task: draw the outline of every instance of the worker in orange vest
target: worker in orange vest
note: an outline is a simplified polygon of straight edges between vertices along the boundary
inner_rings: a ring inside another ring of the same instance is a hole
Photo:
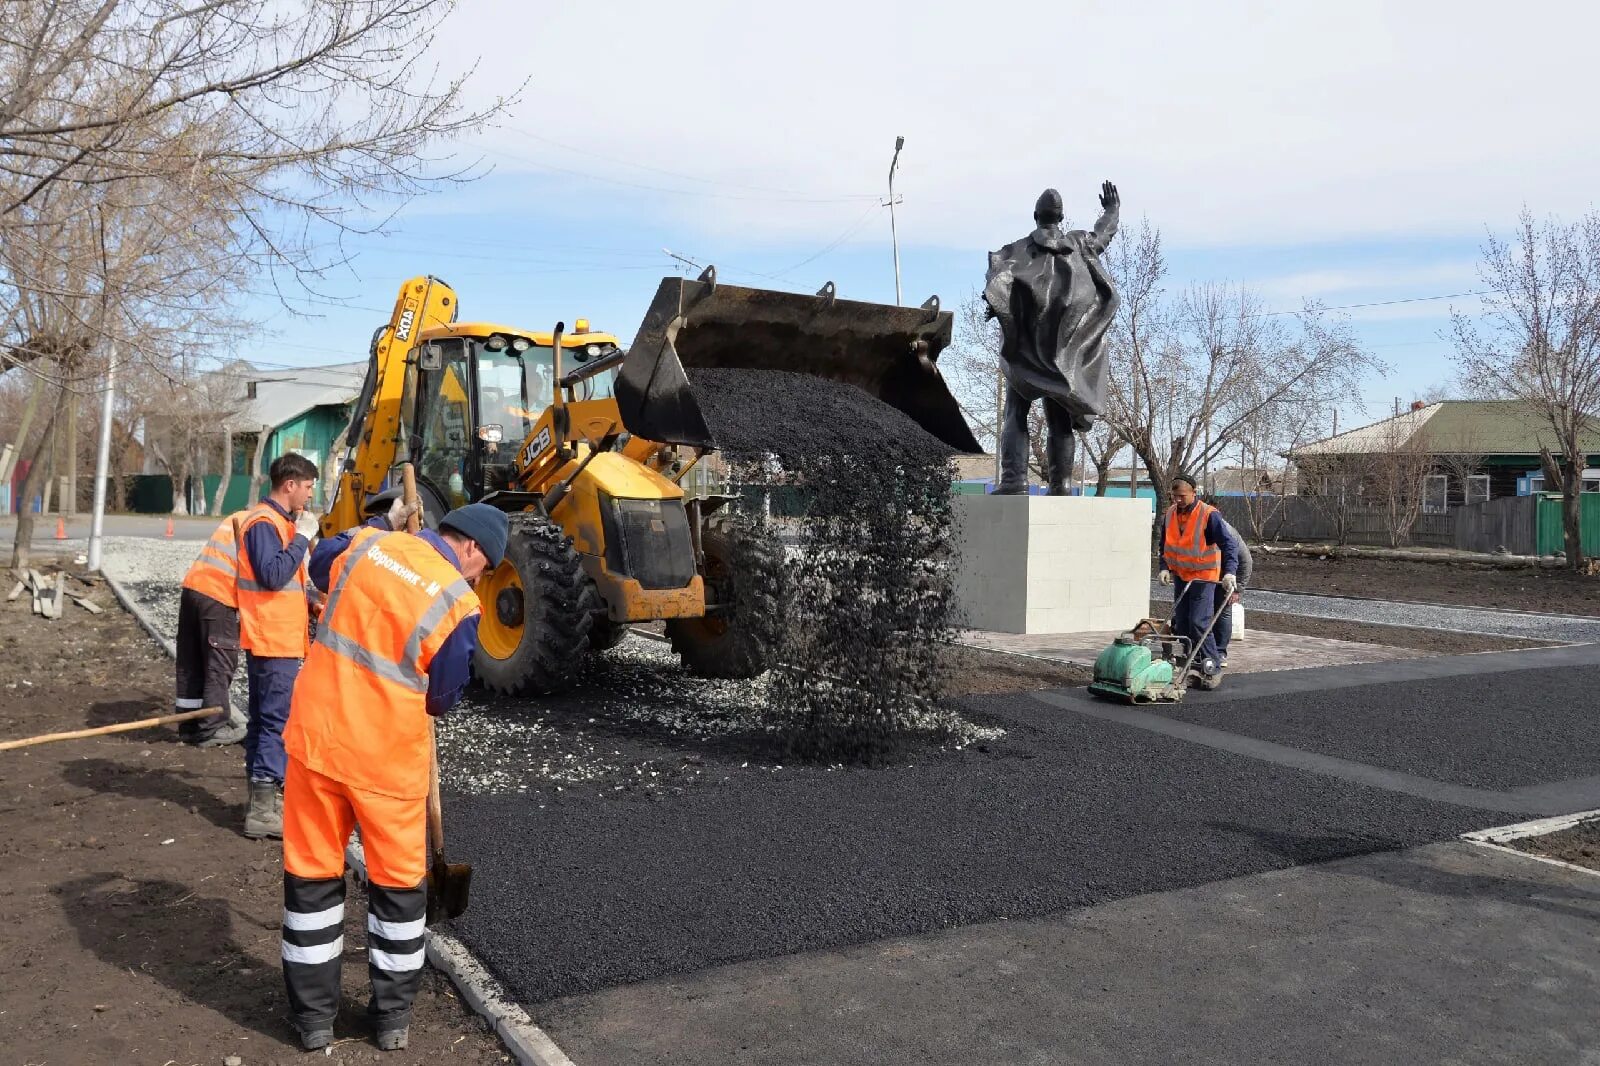
[[[369,885],[368,954],[372,994],[368,1008],[380,1050],[404,1049],[424,958],[427,799],[433,750],[432,717],[447,712],[467,682],[481,608],[469,582],[501,563],[509,534],[506,513],[484,503],[470,504],[445,514],[438,531],[394,532],[408,515],[398,500],[387,517],[322,543],[312,555],[310,575],[329,594],[311,649],[297,683],[285,739],[288,757],[283,813],[285,908],[282,930],[283,967],[294,1024],[307,1051],[329,1046],[339,1002],[345,889],[345,848],[353,827],[359,825]]]
[[[1210,690],[1220,686],[1219,654],[1212,629],[1218,603],[1225,603],[1237,586],[1238,555],[1235,540],[1229,536],[1220,512],[1197,497],[1195,479],[1183,473],[1174,478],[1170,487],[1174,503],[1164,518],[1161,584],[1174,587],[1173,633],[1189,638],[1191,648],[1198,648],[1192,672],[1198,675],[1200,688]],[[1219,600],[1215,594],[1219,588],[1223,594]]]
[[[203,547],[182,581],[175,649],[176,665],[175,710],[182,711],[211,707],[220,709],[215,716],[182,722],[179,727],[180,737],[186,742],[203,747],[231,745],[242,740],[247,732],[247,720],[231,708],[230,689],[238,663],[240,646],[236,588],[238,565],[234,523],[245,518],[245,510],[226,517]]]
[[[249,794],[243,834],[253,839],[281,836],[283,787],[285,764],[282,731],[288,717],[293,686],[308,648],[309,609],[306,559],[310,541],[317,534],[318,518],[308,510],[318,475],[316,465],[296,453],[284,453],[270,465],[271,492],[243,520],[237,587],[241,642],[245,650],[249,691],[249,723],[244,743]]]

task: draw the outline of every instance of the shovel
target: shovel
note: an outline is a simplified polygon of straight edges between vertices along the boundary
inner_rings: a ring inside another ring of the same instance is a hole
[[[427,811],[428,844],[431,856],[427,885],[425,924],[430,927],[443,918],[456,918],[467,910],[472,872],[471,864],[447,862],[445,858],[442,810],[439,781],[437,745],[435,740],[430,761],[430,777]]]

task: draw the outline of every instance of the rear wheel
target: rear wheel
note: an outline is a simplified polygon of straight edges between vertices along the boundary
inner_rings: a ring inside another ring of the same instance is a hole
[[[552,693],[569,686],[579,671],[589,646],[591,624],[599,601],[570,541],[558,525],[533,511],[510,516],[510,535],[502,564],[479,581],[478,594],[483,607],[475,665],[476,674],[491,691],[507,695]]]
[[[672,646],[689,672],[704,677],[741,679],[755,677],[767,670],[771,657],[771,628],[775,621],[777,601],[773,590],[778,558],[775,544],[735,525],[730,515],[714,515],[705,520],[701,539],[707,602],[719,609],[700,618],[668,620],[665,627]]]

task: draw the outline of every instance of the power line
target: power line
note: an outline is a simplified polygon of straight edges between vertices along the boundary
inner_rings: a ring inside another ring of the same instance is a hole
[[[1426,302],[1475,296],[1492,295],[1491,291],[1483,290],[1376,301],[1319,307],[1319,310],[1338,311]],[[1305,309],[1260,312],[1250,317],[1265,317],[1302,314]]]

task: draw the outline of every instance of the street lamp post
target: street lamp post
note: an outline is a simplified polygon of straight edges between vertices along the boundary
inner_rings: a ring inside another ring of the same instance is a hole
[[[113,424],[115,370],[118,356],[117,347],[114,341],[110,348],[102,406],[90,535],[88,544],[87,567],[90,572],[96,572],[101,568],[103,534],[109,467],[109,456]]]
[[[897,136],[888,177],[889,196],[887,203],[891,217],[891,232],[895,278],[896,306],[902,305],[901,281],[895,212],[896,200],[893,181],[899,154],[903,147],[905,137]]]

